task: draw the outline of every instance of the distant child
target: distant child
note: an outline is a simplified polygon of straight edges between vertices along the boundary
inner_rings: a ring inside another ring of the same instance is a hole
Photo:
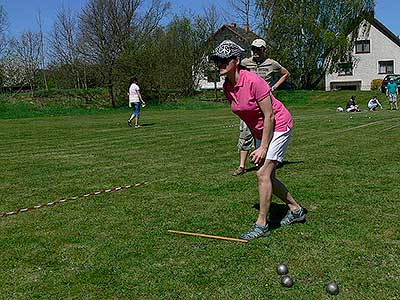
[[[373,97],[373,98],[369,100],[368,105],[369,110],[371,111],[375,111],[378,107],[379,106],[381,110],[382,108],[382,106],[378,100],[376,96]]]
[[[145,106],[145,103],[142,98],[141,94],[139,90],[139,86],[137,84],[138,80],[135,76],[134,78],[132,78],[130,83],[131,83],[128,94],[129,96],[129,107],[133,107],[133,111],[129,119],[128,120],[128,125],[132,127],[132,121],[135,117],[135,128],[139,128],[140,127],[139,123],[140,111],[141,105]]]
[[[347,103],[346,106],[346,111],[349,112],[360,112],[359,106],[356,104],[355,100],[355,96],[351,96],[351,97]]]
[[[397,100],[398,90],[397,83],[394,83],[392,78],[391,80],[390,78],[390,83],[387,84],[386,93],[386,97],[387,95],[390,106],[390,110],[394,109],[397,110],[398,110]]]

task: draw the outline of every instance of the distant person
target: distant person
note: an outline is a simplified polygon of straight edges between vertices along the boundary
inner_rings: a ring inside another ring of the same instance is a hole
[[[132,120],[135,119],[135,128],[139,128],[140,126],[139,122],[140,114],[140,110],[141,106],[145,106],[146,105],[142,98],[140,91],[138,84],[137,86],[138,81],[136,77],[135,77],[131,79],[130,84],[128,95],[129,95],[129,107],[133,107],[133,111],[129,119],[128,120],[128,125],[132,127]]]
[[[390,106],[390,110],[394,110],[392,109],[398,110],[397,99],[398,92],[398,88],[397,83],[394,83],[393,79],[390,79],[390,81],[387,85],[386,91],[386,95],[388,98],[389,104]]]
[[[355,100],[355,96],[351,96],[351,97],[347,103],[346,106],[346,111],[349,112],[360,112],[359,106],[356,104]]]
[[[267,58],[266,51],[266,42],[262,39],[255,39],[251,45],[251,50],[252,56],[241,61],[241,66],[248,70],[257,74],[265,80],[271,87],[272,92],[278,88],[287,78],[290,74],[287,69],[283,67],[273,59]],[[246,170],[245,166],[249,151],[254,143],[253,137],[245,122],[241,120],[240,123],[240,131],[238,143],[238,150],[240,154],[240,161],[239,168],[234,171],[232,175],[236,176],[244,174]]]
[[[373,98],[369,100],[368,105],[369,110],[371,111],[375,111],[378,107],[379,105],[380,109],[382,109],[382,105],[380,103],[377,98],[377,96],[374,96]]]
[[[244,121],[240,119],[239,129],[240,131],[237,146],[240,157],[240,161],[239,166],[232,174],[234,176],[238,176],[244,174],[246,171],[246,162],[248,155],[249,152],[254,145],[254,139],[250,130]]]
[[[282,162],[288,147],[292,132],[293,120],[289,111],[271,92],[270,87],[266,81],[256,74],[243,69],[240,64],[243,48],[228,39],[219,44],[213,52],[209,59],[217,65],[220,75],[227,77],[222,88],[230,104],[232,112],[239,116],[248,126],[256,141],[256,149],[250,155],[253,163],[262,165],[257,172],[259,201],[260,208],[257,220],[251,228],[240,236],[241,239],[249,240],[269,236],[268,216],[273,194],[280,198],[289,207],[286,215],[281,221],[281,226],[289,225],[296,222],[303,222],[306,218],[306,211],[293,197],[282,182],[275,177],[277,162]]]

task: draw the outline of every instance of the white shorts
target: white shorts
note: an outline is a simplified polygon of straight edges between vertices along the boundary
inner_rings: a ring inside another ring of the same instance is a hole
[[[397,102],[397,94],[390,94],[388,95],[389,101],[390,103],[394,103]]]
[[[274,132],[267,151],[266,158],[264,159],[277,161],[279,162],[283,162],[284,157],[287,151],[288,147],[291,137],[292,133],[292,129],[288,128],[289,129],[285,132]],[[262,140],[256,139],[255,145],[256,149],[260,146]]]

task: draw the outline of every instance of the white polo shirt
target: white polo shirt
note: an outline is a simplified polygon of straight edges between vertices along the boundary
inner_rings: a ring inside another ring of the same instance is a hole
[[[139,95],[138,96],[139,86],[137,84],[133,83],[130,85],[129,92],[129,101],[132,103],[136,103],[140,102]]]

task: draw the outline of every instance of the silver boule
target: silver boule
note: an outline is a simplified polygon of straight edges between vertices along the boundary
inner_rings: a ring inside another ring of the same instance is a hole
[[[284,275],[288,274],[288,268],[286,264],[278,264],[277,267],[277,274],[280,275]]]
[[[332,295],[338,295],[339,293],[339,288],[336,282],[332,281],[333,282],[329,282],[326,286],[326,289],[327,293],[328,293]]]
[[[294,283],[293,279],[289,276],[287,275],[285,275],[281,277],[281,285],[285,287],[291,288],[292,287]]]

